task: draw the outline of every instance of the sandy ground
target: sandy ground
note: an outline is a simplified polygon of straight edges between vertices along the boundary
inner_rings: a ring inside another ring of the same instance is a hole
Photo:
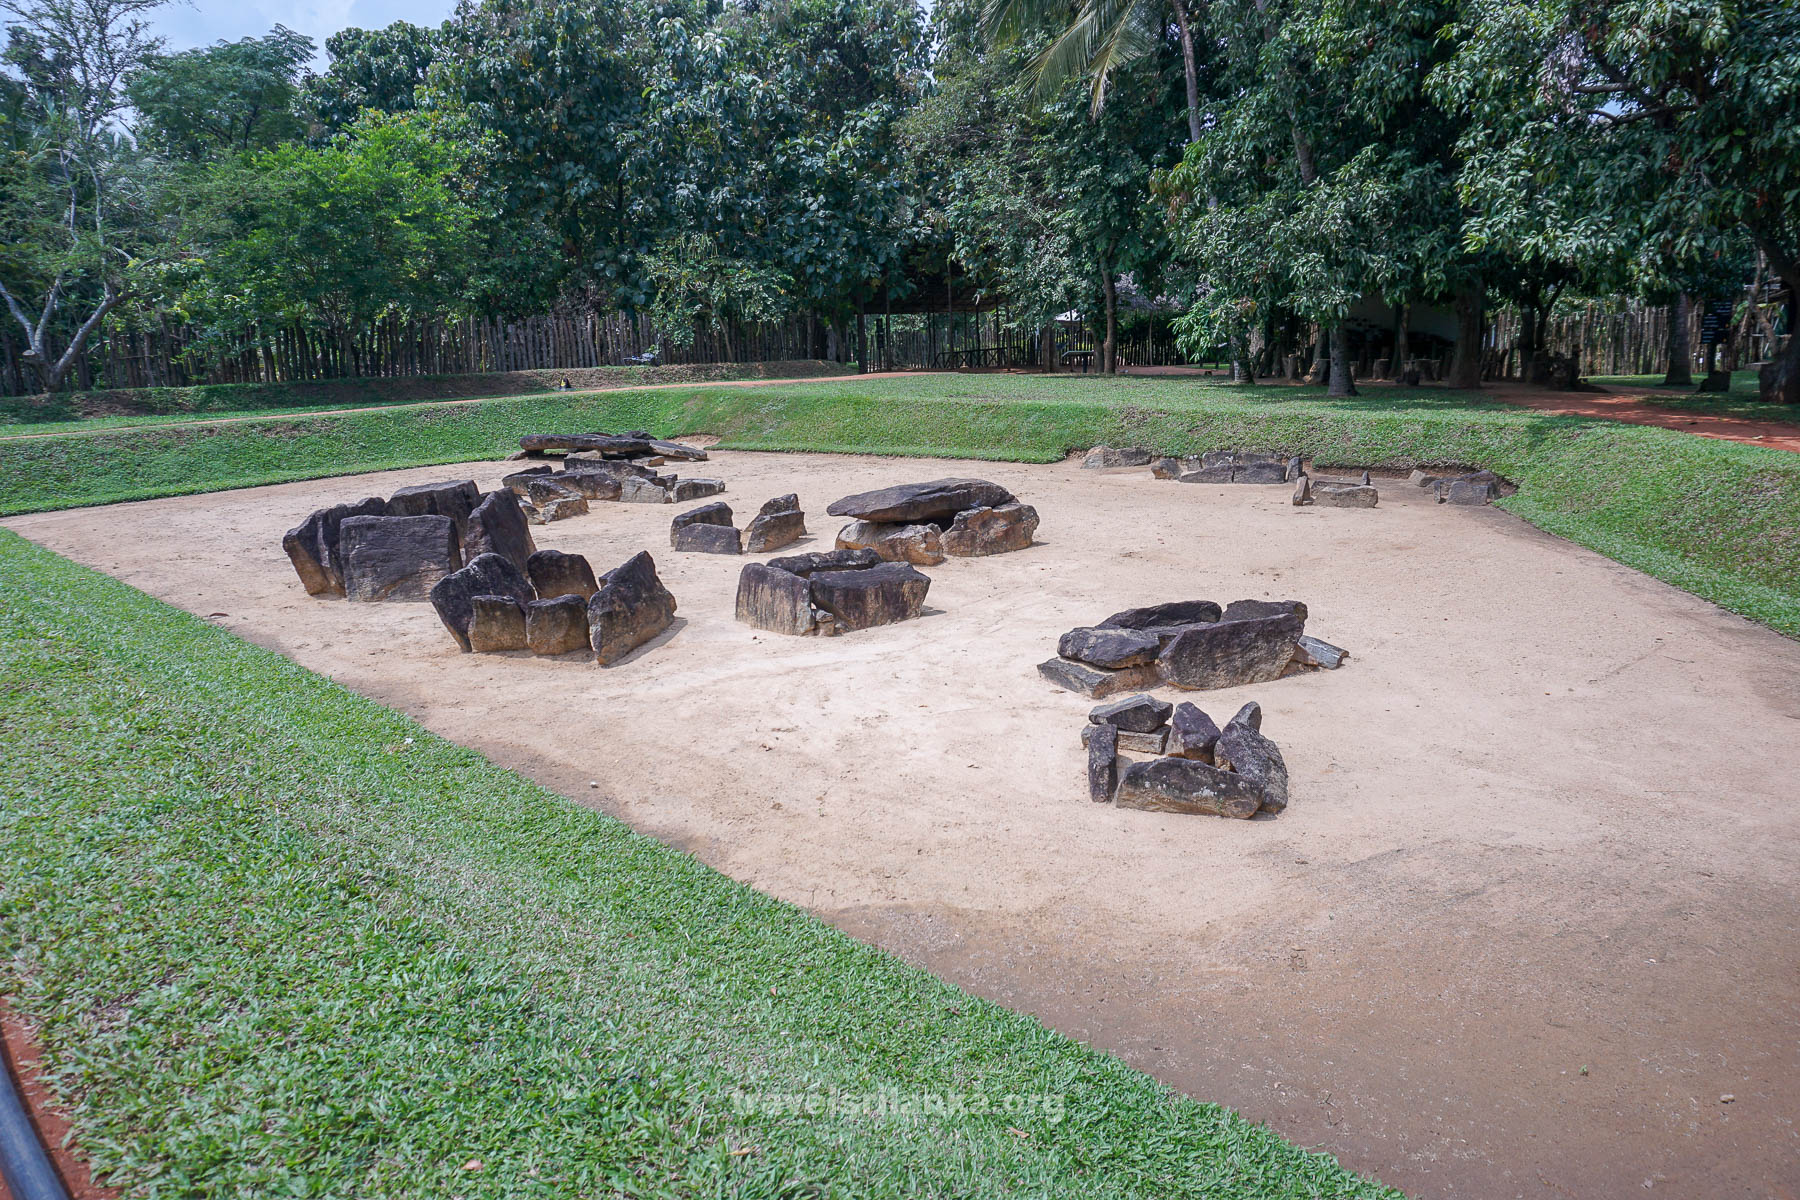
[[[1445,508],[1392,481],[1377,511],[1293,509],[1286,488],[1155,482],[1146,471],[721,452],[702,470],[726,478],[741,521],[769,496],[798,489],[818,535],[805,548],[829,548],[828,501],[851,491],[957,473],[995,478],[1040,509],[1042,543],[1022,553],[936,566],[925,619],[835,639],[791,639],[747,629],[730,617],[739,559],[668,552],[670,508],[615,504],[536,532],[540,545],[585,553],[602,570],[650,547],[681,606],[676,629],[621,664],[460,654],[427,605],[358,606],[305,596],[279,549],[279,534],[317,506],[461,474],[493,487],[502,464],[405,471],[17,518],[17,532],[273,648],[531,776],[960,983],[1421,1196],[1800,1196],[1800,814],[1800,645],[1491,510]],[[1313,632],[1354,652],[1345,669],[1191,697],[1221,719],[1254,697],[1293,774],[1293,806],[1252,823],[1117,810],[1087,802],[1079,731],[1089,703],[1036,677],[1060,632],[1128,606],[1190,597],[1303,599]]]

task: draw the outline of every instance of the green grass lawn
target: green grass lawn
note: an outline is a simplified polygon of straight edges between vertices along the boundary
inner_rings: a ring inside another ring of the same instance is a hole
[[[611,1197],[1396,1197],[1216,1107],[1181,1098],[1120,1062],[964,993],[429,733],[413,722],[129,587],[0,533],[0,726],[7,730],[0,809],[0,990],[38,1025],[47,1067],[93,1166],[130,1196]],[[745,1107],[742,1096],[797,1098],[821,1109],[812,1114]],[[978,1096],[1000,1112],[904,1112]]]
[[[1505,507],[1537,525],[1794,636],[1800,636],[1800,455],[1640,426],[1545,414],[1498,403],[1474,403],[1449,390],[1372,388],[1360,397],[1331,399],[1318,389],[1234,386],[1201,378],[935,375],[881,380],[832,380],[751,388],[699,387],[512,397],[468,405],[422,407],[0,442],[0,515],[386,469],[499,458],[526,432],[643,428],[665,435],[702,432],[721,435],[726,447],[959,457],[1047,463],[1095,443],[1147,446],[1170,454],[1253,446],[1312,455],[1323,465],[1381,468],[1465,464],[1494,468],[1522,485]]]

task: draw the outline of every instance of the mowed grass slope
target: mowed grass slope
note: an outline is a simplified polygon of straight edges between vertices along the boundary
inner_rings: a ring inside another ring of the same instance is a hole
[[[36,1024],[56,1090],[69,1101],[81,1146],[100,1173],[135,1197],[247,1196],[1188,1197],[1397,1197],[1216,1107],[1183,1099],[1119,1062],[937,981],[602,815],[573,805],[272,653],[0,531],[0,723],[8,732],[0,807],[0,990]],[[816,1114],[745,1109],[736,1093],[805,1099]],[[958,1101],[993,1112],[931,1112]],[[1006,1097],[1050,1097],[1011,1112]]]
[[[1322,464],[1384,469],[1467,463],[1499,470],[1522,485],[1506,506],[1531,522],[1787,633],[1800,637],[1800,455],[1633,425],[1544,414],[1435,389],[1372,389],[1364,396],[1333,401],[1316,388],[1234,388],[1199,379],[940,375],[878,380],[836,380],[751,388],[705,387],[506,398],[474,404],[0,442],[0,514],[181,494],[364,471],[501,457],[527,432],[644,428],[662,435],[712,432],[730,447],[1050,462],[1096,443],[1147,446],[1168,454],[1255,447],[1312,455]]]

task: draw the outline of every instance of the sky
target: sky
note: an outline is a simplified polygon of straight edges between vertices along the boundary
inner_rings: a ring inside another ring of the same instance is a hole
[[[172,51],[267,34],[277,23],[311,37],[317,49],[314,69],[325,67],[324,39],[345,27],[378,28],[399,20],[427,26],[437,25],[452,14],[456,0],[223,0],[173,0],[155,13],[153,23]],[[921,0],[924,10],[929,14],[932,0]]]
[[[324,40],[331,34],[347,27],[375,28],[403,19],[419,25],[437,25],[451,15],[455,0],[235,0],[173,0],[153,14],[153,23],[172,51],[267,34],[277,23],[312,38],[318,50],[315,68],[325,65]]]

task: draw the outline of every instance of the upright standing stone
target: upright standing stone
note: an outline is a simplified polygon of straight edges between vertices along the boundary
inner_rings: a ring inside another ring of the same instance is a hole
[[[1088,741],[1088,778],[1091,801],[1103,803],[1112,801],[1117,784],[1118,742],[1119,733],[1116,726],[1108,724],[1093,728]]]
[[[766,502],[747,527],[743,536],[743,548],[746,553],[760,553],[780,549],[793,543],[806,533],[804,515],[800,508],[797,494],[789,493]]]
[[[475,507],[468,519],[463,545],[463,556],[470,560],[484,553],[498,553],[523,571],[536,548],[518,496],[510,490],[501,490],[489,494]]]
[[[410,486],[396,491],[387,501],[387,515],[394,516],[440,515],[450,517],[460,532],[465,528],[470,515],[480,499],[480,491],[472,479]]]
[[[1219,688],[1271,681],[1278,678],[1294,657],[1296,640],[1304,630],[1304,621],[1291,613],[1267,618],[1226,621],[1208,625],[1196,625],[1181,632],[1165,647],[1157,664],[1161,679],[1174,686],[1195,689]]]
[[[585,556],[549,549],[537,551],[530,556],[526,569],[533,588],[539,598],[548,599],[569,595],[590,598],[598,589],[598,582],[591,566]]]
[[[624,564],[607,573],[589,604],[588,613],[591,642],[597,662],[604,666],[615,663],[671,625],[677,608],[676,600],[662,583],[656,572],[654,561],[648,552],[640,552]]]
[[[512,651],[527,649],[526,612],[514,596],[476,595],[470,601],[471,616],[467,632],[468,650],[479,653]]]
[[[1170,732],[1166,752],[1173,756],[1187,758],[1209,763],[1213,761],[1213,750],[1221,731],[1210,716],[1189,701],[1175,706],[1170,719]]]
[[[340,545],[341,524],[347,518],[359,516],[381,516],[387,513],[386,501],[379,497],[369,497],[353,504],[343,504],[313,511],[302,524],[284,534],[282,545],[307,592],[313,595],[345,595]]]
[[[1261,810],[1273,813],[1283,812],[1289,801],[1289,776],[1282,756],[1274,742],[1249,723],[1241,723],[1234,718],[1221,733],[1214,749],[1214,760],[1222,767],[1228,768],[1252,785],[1261,795]]]
[[[571,594],[531,602],[525,609],[527,645],[532,653],[541,656],[552,656],[589,648],[588,597]]]
[[[491,553],[481,555],[437,583],[431,590],[429,598],[440,619],[464,652],[472,651],[470,631],[475,611],[475,598],[479,596],[498,596],[512,598],[521,608],[533,599],[532,587],[525,574],[504,557]]]
[[[433,586],[462,565],[456,523],[446,515],[416,516],[354,516],[341,521],[340,538],[346,594],[350,601],[421,601],[427,599]]]
[[[750,563],[741,570],[735,601],[735,619],[757,628],[779,633],[798,636],[813,633],[815,626],[809,581],[803,577],[769,565]]]

